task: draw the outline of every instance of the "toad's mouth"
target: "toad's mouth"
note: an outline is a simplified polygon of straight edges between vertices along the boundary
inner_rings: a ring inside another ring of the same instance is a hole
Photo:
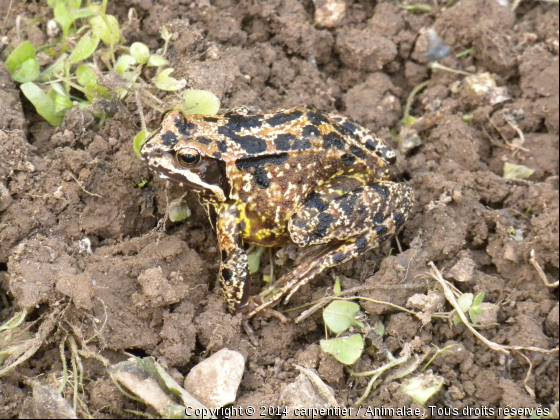
[[[187,177],[179,173],[170,170],[166,168],[161,166],[156,167],[152,168],[157,174],[160,178],[172,182],[176,184],[181,184],[186,187],[193,190],[198,191],[204,191],[209,190],[198,183],[188,179]]]

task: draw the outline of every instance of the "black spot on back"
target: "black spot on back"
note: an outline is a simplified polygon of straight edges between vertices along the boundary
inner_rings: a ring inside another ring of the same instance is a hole
[[[222,250],[221,253],[221,257],[222,261],[225,261],[227,258],[227,252],[224,250]]]
[[[318,126],[324,123],[329,123],[329,120],[323,115],[317,112],[311,111],[307,113],[307,118],[312,125]]]
[[[236,167],[240,170],[252,173],[255,184],[262,189],[267,189],[270,185],[270,180],[268,177],[268,172],[265,166],[268,165],[278,165],[282,164],[288,160],[288,153],[281,153],[281,154],[270,156],[254,157],[236,160]]]
[[[207,138],[203,136],[197,136],[195,139],[196,141],[205,145],[211,144],[212,140]]]
[[[325,210],[328,206],[328,204],[324,202],[319,194],[313,191],[307,195],[305,202],[304,201],[304,206],[308,208],[314,208],[320,211],[321,212]]]
[[[292,150],[297,151],[303,150],[307,150],[311,149],[311,144],[308,139],[298,139],[293,142]]]
[[[287,113],[280,113],[273,116],[267,119],[266,122],[268,124],[275,127],[286,123],[296,119],[302,116],[304,114],[300,111],[293,111],[295,112]]]
[[[366,148],[371,151],[375,151],[377,150],[379,146],[379,142],[377,140],[373,140],[369,139],[365,144]]]
[[[202,119],[206,122],[215,123],[219,121],[219,118],[216,117],[206,116]]]
[[[252,154],[256,154],[261,153],[267,150],[267,146],[266,141],[260,138],[253,136],[249,135],[241,136],[235,133],[229,129],[225,126],[223,126],[218,128],[218,133],[225,136],[229,138],[239,145],[243,149],[248,153]]]
[[[364,150],[359,147],[355,145],[351,145],[349,149],[352,154],[359,158],[364,159],[366,158],[366,154]]]
[[[227,147],[226,142],[222,141],[217,141],[217,146],[220,152],[222,153],[226,153],[227,151]]]
[[[385,219],[386,217],[384,213],[383,212],[379,212],[377,213],[376,213],[372,220],[377,225],[381,224]]]
[[[353,156],[349,154],[343,154],[341,158],[342,163],[346,166],[352,166],[355,161],[356,158]]]
[[[340,264],[346,260],[346,259],[351,256],[348,254],[346,254],[340,251],[337,251],[333,256],[333,263],[337,265]]]
[[[378,194],[382,202],[387,201],[389,198],[389,192],[387,187],[377,184],[372,184],[370,187]]]
[[[394,220],[397,227],[397,228],[403,225],[405,221],[404,214],[400,212],[396,211],[392,214]]]
[[[323,136],[323,147],[326,149],[332,148],[333,146],[339,150],[343,150],[345,147],[345,142],[342,136],[335,132],[331,132]]]
[[[314,236],[319,239],[319,238],[323,238],[327,233],[329,228],[331,225],[333,221],[333,217],[331,214],[322,212],[318,216],[318,223],[316,227],[314,232]]]
[[[258,128],[262,126],[262,122],[263,116],[246,116],[234,114],[234,115],[228,117],[228,121],[225,126],[230,130],[234,132],[239,132],[244,130],[248,130],[254,128]]]
[[[279,134],[274,141],[275,145],[277,149],[282,151],[295,150],[293,151],[307,150],[311,149],[311,144],[308,139],[298,139],[295,135],[288,133],[283,134]]]
[[[177,137],[174,132],[169,131],[164,134],[161,137],[163,145],[170,147],[176,144],[177,142]]]
[[[286,151],[291,149],[291,141],[293,141],[296,137],[295,135],[287,133],[283,134],[279,134],[274,141],[274,143],[277,149],[282,151]]]
[[[312,125],[307,125],[309,126],[305,126],[302,130],[302,137],[306,138],[313,137],[318,137],[322,136],[318,128]]]
[[[219,152],[214,152],[212,155],[213,157],[217,159],[221,159],[222,157],[221,153]]]
[[[365,236],[365,235],[357,238],[356,243],[355,241],[356,249],[359,253],[360,252],[364,251],[367,247],[367,240]]]
[[[190,132],[191,131],[195,128],[195,124],[187,121],[183,114],[181,113],[175,118],[174,122],[175,126],[176,126],[179,133],[184,136],[188,136]]]
[[[359,193],[353,192],[347,194],[340,199],[340,204],[339,206],[340,210],[345,214],[343,215],[349,216],[354,212],[355,204],[358,197]]]
[[[357,128],[353,123],[349,121],[345,121],[342,125],[342,127],[343,127],[352,133],[356,133],[354,132],[358,129]]]
[[[378,238],[382,238],[386,236],[388,232],[388,231],[387,227],[383,225],[379,225],[374,228],[378,236]]]

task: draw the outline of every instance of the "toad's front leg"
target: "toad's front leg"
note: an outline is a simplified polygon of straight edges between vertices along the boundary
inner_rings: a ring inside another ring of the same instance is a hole
[[[242,312],[248,302],[250,293],[250,276],[247,261],[247,255],[243,245],[243,241],[240,222],[241,220],[239,208],[235,203],[229,203],[227,202],[220,205],[217,210],[217,215],[216,228],[219,246],[221,253],[221,263],[219,277],[221,285],[227,304],[229,312],[233,314]]]
[[[250,284],[251,280],[248,268],[246,252],[244,248],[241,227],[241,214],[239,208],[236,204],[227,202],[220,205],[217,211],[216,229],[222,258],[219,277],[229,312],[233,314],[244,314],[244,327],[255,344],[256,340],[247,322],[249,312],[253,317],[255,308],[259,307],[263,304],[259,298],[250,296]],[[264,317],[275,317],[285,323],[288,319],[280,313],[268,308],[261,308],[256,315]]]

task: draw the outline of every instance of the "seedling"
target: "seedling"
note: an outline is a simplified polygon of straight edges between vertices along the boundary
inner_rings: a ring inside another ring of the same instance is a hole
[[[334,300],[323,310],[323,317],[325,324],[332,333],[340,334],[348,330],[351,326],[356,325],[362,329],[366,326],[356,318],[358,317],[360,310],[359,304],[346,300]],[[332,355],[342,363],[349,365],[354,363],[358,360],[362,353],[364,348],[364,342],[361,333],[348,336],[321,340],[320,345],[323,351]]]
[[[474,48],[469,48],[457,54],[456,53],[456,58],[462,58],[472,54],[474,54],[475,50]]]
[[[429,85],[429,81],[425,81],[416,86],[410,93],[407,99],[403,114],[402,123],[404,127],[408,127],[416,121],[416,118],[410,115],[410,111],[415,98],[418,93]]]
[[[478,314],[482,313],[482,310],[480,306],[485,296],[485,292],[480,292],[476,297],[471,293],[467,293],[463,294],[459,297],[457,301],[461,310],[466,314],[468,313],[471,321],[474,324],[476,324],[476,319]],[[453,316],[453,321],[456,326],[461,323],[460,317],[455,313]]]
[[[161,35],[165,42],[162,55],[152,54],[144,43],[135,42],[129,48],[122,44],[119,22],[115,17],[105,13],[107,0],[97,3],[90,3],[82,9],[82,0],[48,0],[48,4],[53,10],[54,17],[62,30],[62,35],[51,51],[59,51],[59,55],[49,67],[42,70],[36,56],[36,51],[43,46],[34,47],[29,41],[22,42],[6,59],[6,64],[13,79],[21,84],[21,90],[34,106],[39,114],[55,127],[61,124],[67,111],[76,105],[84,109],[91,109],[101,123],[108,117],[102,111],[92,108],[94,101],[100,99],[124,99],[131,94],[135,94],[142,123],[142,131],[135,136],[133,146],[137,154],[150,133],[146,127],[142,111],[142,102],[151,108],[161,112],[177,107],[187,113],[201,113],[214,116],[220,108],[220,100],[210,92],[197,90],[183,92],[182,98],[165,103],[149,91],[155,89],[172,92],[186,88],[186,81],[170,76],[176,69],[163,67],[168,64],[164,56],[171,36],[166,25],[162,27]],[[156,68],[156,76],[147,83],[141,79],[145,65]],[[83,19],[89,19],[84,26]],[[74,42],[67,42],[71,37]]]
[[[341,279],[337,276],[335,280],[335,283],[333,287],[333,294],[336,296],[340,296],[342,291],[340,280]]]

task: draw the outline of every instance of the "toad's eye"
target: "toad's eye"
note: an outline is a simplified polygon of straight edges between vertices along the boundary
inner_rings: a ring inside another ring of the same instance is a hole
[[[183,166],[190,166],[196,164],[200,161],[200,155],[197,151],[190,149],[188,150],[179,151],[176,156],[178,163],[182,165]]]

